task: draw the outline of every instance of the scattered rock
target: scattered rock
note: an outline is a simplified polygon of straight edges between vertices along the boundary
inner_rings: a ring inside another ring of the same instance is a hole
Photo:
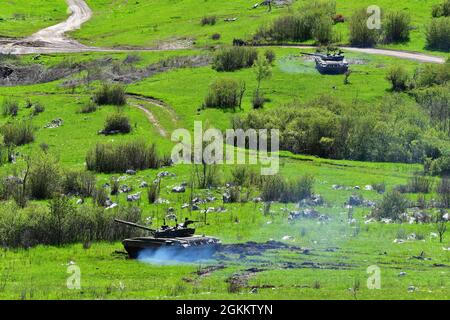
[[[291,240],[295,239],[291,236],[287,235],[285,236],[283,236],[282,239],[284,241]]]
[[[128,169],[127,171],[126,169],[126,174],[131,175],[136,175],[136,171],[132,169]]]
[[[185,187],[183,186],[176,186],[172,188],[172,192],[175,193],[184,193],[185,191]]]
[[[412,286],[409,286],[407,290],[411,293],[416,291],[418,289],[416,287],[411,285]]]
[[[163,171],[161,172],[160,172],[156,175],[160,178],[165,177],[172,177],[177,176],[173,173],[171,173],[167,171]]]
[[[113,209],[117,207],[119,205],[117,203],[113,203],[105,208],[107,209],[105,210],[112,209]]]
[[[366,185],[364,188],[364,190],[369,191],[373,191],[374,189],[372,185]]]
[[[63,125],[63,120],[60,118],[59,118],[52,120],[52,121],[44,126],[44,128],[50,128],[48,129],[57,128]]]
[[[142,181],[139,187],[141,188],[145,188],[148,187],[148,183],[146,181]]]
[[[130,202],[136,201],[140,200],[141,194],[140,192],[135,194],[129,195],[127,197],[127,201]]]
[[[403,272],[403,271],[399,273],[399,276],[406,276],[406,272]]]

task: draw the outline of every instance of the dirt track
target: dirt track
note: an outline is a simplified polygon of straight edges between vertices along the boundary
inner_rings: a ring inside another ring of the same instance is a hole
[[[91,10],[84,0],[66,0],[70,10],[72,13],[66,21],[44,29],[27,38],[20,40],[4,40],[0,42],[0,53],[7,54],[28,54],[51,53],[88,52],[109,52],[132,51],[146,51],[159,50],[154,48],[133,50],[134,49],[126,50],[91,47],[83,45],[74,40],[65,37],[65,33],[80,28],[80,26],[91,18],[92,14]],[[390,56],[402,59],[407,59],[421,62],[436,63],[445,63],[445,58],[420,53],[382,49],[368,48],[342,47],[342,49],[354,52]],[[306,46],[297,46],[300,48],[314,48]],[[177,48],[172,48],[171,50],[177,50]]]

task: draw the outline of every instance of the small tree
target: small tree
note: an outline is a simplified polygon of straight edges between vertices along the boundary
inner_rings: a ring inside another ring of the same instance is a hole
[[[267,79],[271,77],[272,73],[271,67],[270,63],[265,56],[260,56],[255,62],[254,66],[254,70],[257,82],[257,88],[254,94],[253,99],[253,104],[254,108],[260,108],[263,106],[264,102],[264,98],[260,91],[261,83],[262,81]]]
[[[408,73],[404,67],[400,65],[395,65],[390,68],[386,76],[386,80],[390,81],[392,86],[391,89],[394,91],[403,91],[407,89],[409,84],[410,78],[409,74]]]
[[[376,44],[378,37],[378,30],[374,29],[368,29],[367,23],[369,16],[365,9],[362,9],[355,12],[352,16],[349,24],[350,42],[352,45],[364,47],[370,47]]]
[[[383,25],[384,29],[384,35],[385,41],[389,43],[392,42],[403,42],[409,40],[410,23],[411,21],[410,15],[408,13],[400,11],[390,12],[386,15],[385,20]]]

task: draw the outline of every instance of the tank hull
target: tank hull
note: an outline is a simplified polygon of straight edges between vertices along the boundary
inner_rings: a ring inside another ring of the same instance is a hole
[[[145,255],[149,256],[157,252],[162,249],[164,249],[164,253],[184,256],[188,255],[190,258],[194,259],[198,257],[203,259],[211,256],[220,248],[221,244],[220,240],[214,237],[202,236],[191,236],[193,237],[173,238],[160,238],[146,237],[126,239],[122,242],[130,258],[135,259],[140,258],[141,255]]]

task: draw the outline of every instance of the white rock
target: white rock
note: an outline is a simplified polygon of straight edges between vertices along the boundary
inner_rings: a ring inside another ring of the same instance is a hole
[[[293,237],[288,235],[285,236],[281,238],[283,239],[281,240],[285,241],[289,240],[293,240]]]
[[[373,191],[373,186],[371,185],[366,185],[364,188],[364,190],[369,191]]]

